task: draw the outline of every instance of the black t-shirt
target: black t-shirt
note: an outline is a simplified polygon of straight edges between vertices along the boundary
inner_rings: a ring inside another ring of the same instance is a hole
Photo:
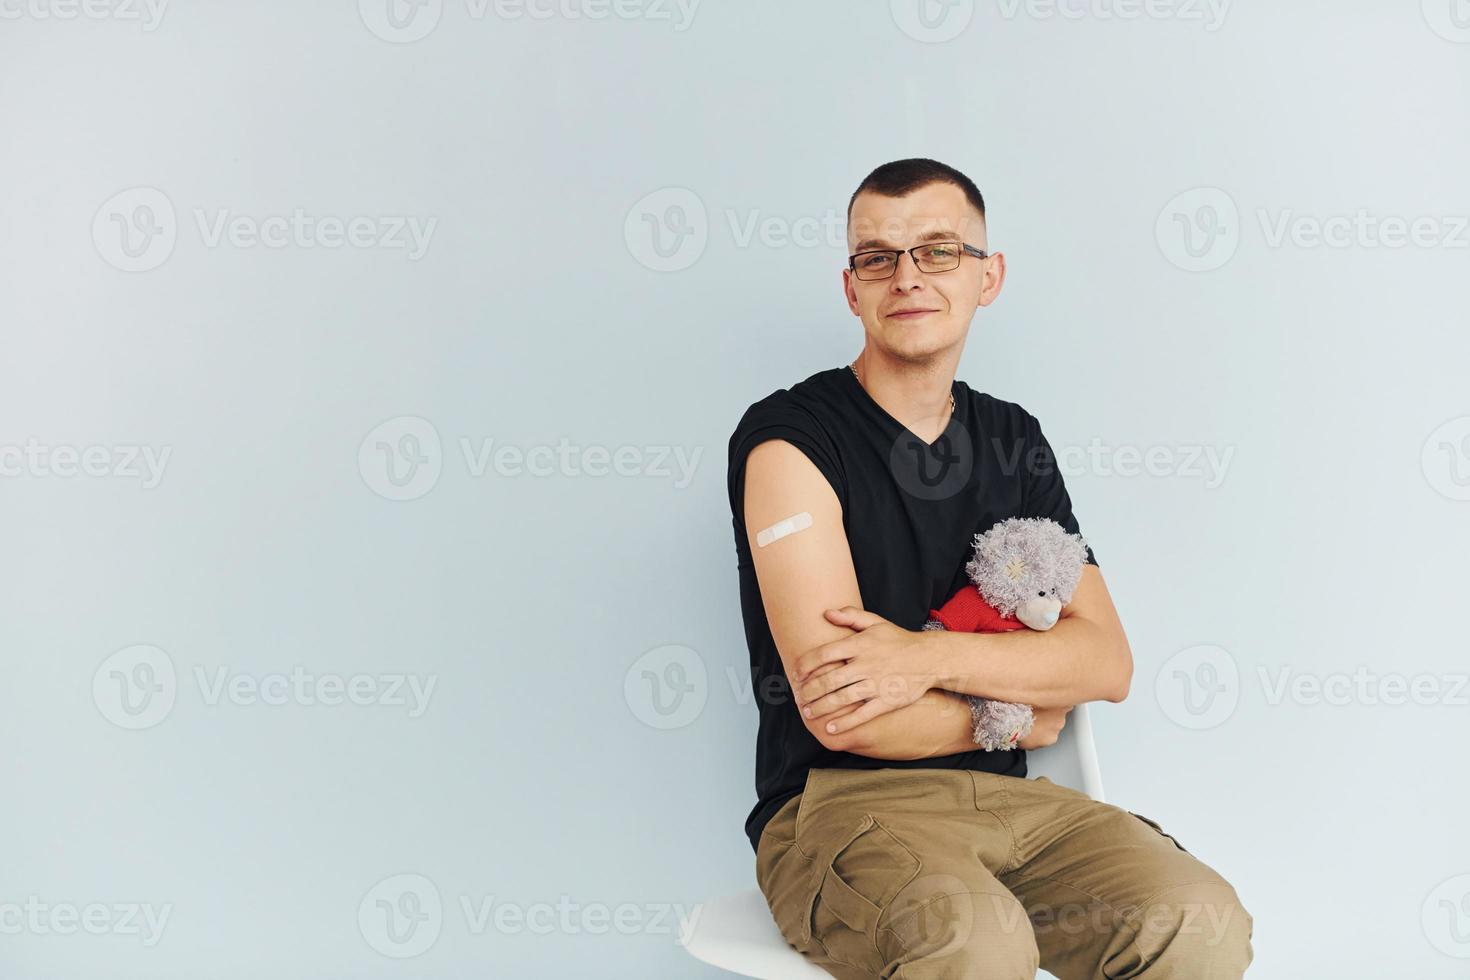
[[[955,411],[945,431],[930,446],[923,443],[872,399],[847,366],[819,372],[789,389],[777,391],[748,408],[729,441],[728,489],[732,509],[743,618],[759,720],[756,753],[757,803],[746,820],[746,832],[755,848],[767,821],[786,800],[803,789],[809,768],[923,768],[968,769],[1025,777],[1025,750],[976,751],[919,760],[886,760],[827,750],[808,730],[792,702],[789,684],[766,618],[744,523],[744,464],[750,449],[769,439],[787,440],[808,456],[833,487],[840,504],[864,608],[908,630],[920,630],[931,608],[937,608],[968,582],[963,568],[972,555],[973,537],[1007,517],[1049,517],[1074,534],[1080,531],[1056,459],[1035,418],[1019,406],[954,382]]]

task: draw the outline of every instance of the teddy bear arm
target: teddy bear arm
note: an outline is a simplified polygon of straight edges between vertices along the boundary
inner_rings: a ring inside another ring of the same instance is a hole
[[[1030,706],[992,700],[970,695],[966,697],[970,705],[972,724],[972,740],[983,749],[989,751],[1015,748],[1021,739],[1031,732],[1034,721],[1034,714]]]

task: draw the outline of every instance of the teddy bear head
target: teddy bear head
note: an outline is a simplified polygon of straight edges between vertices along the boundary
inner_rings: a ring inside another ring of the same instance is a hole
[[[1050,629],[1057,621],[1062,607],[1069,602],[1080,579],[1088,545],[1080,534],[1068,534],[1056,521],[1045,518],[1008,518],[974,538],[974,557],[966,564],[966,572],[985,600],[1003,616],[1014,616],[1028,627],[1038,630]]]

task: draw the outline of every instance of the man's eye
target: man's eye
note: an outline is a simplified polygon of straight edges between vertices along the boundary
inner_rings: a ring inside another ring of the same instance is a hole
[[[929,257],[937,259],[949,259],[953,257],[955,252],[952,246],[944,245],[931,246],[928,252]]]
[[[860,264],[867,268],[880,268],[892,262],[892,255],[881,253],[866,256],[861,259]]]

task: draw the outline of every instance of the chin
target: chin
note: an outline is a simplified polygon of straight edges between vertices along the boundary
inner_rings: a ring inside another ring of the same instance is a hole
[[[895,356],[905,360],[916,361],[926,360],[948,349],[955,342],[948,335],[948,331],[936,325],[926,325],[922,331],[908,331],[900,324],[888,324],[881,335],[889,351]]]

